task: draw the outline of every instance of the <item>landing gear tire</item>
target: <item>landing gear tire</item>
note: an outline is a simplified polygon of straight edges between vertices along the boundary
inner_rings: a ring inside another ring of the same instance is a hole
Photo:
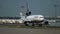
[[[43,24],[48,25],[48,21],[44,21],[46,22]]]
[[[32,22],[32,26],[35,26],[34,22],[33,24]]]
[[[27,22],[23,23],[26,25],[24,26],[28,26],[28,23]]]
[[[38,26],[41,27],[42,27],[42,24],[39,23]]]

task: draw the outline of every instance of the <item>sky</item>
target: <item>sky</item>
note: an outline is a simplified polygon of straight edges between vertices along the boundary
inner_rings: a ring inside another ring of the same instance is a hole
[[[0,18],[1,16],[10,17],[19,17],[20,15],[19,14],[20,12],[24,12],[25,14],[26,8],[26,3],[28,3],[29,7],[29,9],[32,13],[32,15],[41,15],[39,14],[46,16],[54,17],[55,15],[55,8],[56,8],[56,15],[59,16],[60,16],[60,0],[0,0]],[[55,7],[54,6],[56,3],[57,7]],[[21,6],[24,6],[24,8],[21,8]]]

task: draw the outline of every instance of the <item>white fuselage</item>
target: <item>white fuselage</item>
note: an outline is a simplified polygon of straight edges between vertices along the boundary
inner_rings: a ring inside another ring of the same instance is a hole
[[[31,16],[27,16],[26,19],[27,21],[31,20],[29,21],[40,21],[44,20],[44,16],[42,15],[29,15]]]

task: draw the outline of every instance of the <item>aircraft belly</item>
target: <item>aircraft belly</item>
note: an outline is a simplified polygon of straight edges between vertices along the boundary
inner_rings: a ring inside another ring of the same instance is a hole
[[[35,22],[33,23],[41,23],[45,20],[40,21],[34,20],[30,21],[26,21],[28,22],[31,23]]]

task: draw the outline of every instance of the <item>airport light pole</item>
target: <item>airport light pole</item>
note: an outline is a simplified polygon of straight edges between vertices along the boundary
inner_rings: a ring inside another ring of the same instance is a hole
[[[55,6],[55,21],[57,17],[57,7],[58,7],[55,3],[54,8]]]

